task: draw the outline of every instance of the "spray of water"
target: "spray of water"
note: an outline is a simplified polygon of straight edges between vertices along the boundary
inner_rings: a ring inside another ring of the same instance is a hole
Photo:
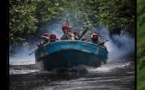
[[[34,51],[36,50],[37,46],[36,44],[39,44],[41,40],[43,38],[37,38],[40,39],[40,40],[36,40],[35,44],[34,42],[33,45],[26,47],[23,46],[18,49],[17,48],[17,53],[13,56],[9,56],[9,64],[14,65],[22,65],[31,64],[35,64],[35,58],[34,53],[30,55],[29,54]],[[61,37],[63,33],[61,29],[62,25],[64,25],[66,23],[65,20],[67,18],[62,19],[65,21],[61,22],[55,22],[51,25],[47,25],[49,26],[42,31],[43,32],[45,32],[51,34],[51,33],[55,33],[57,36],[57,38],[60,38]],[[41,37],[41,34],[40,35]]]
[[[36,40],[36,42],[32,45],[28,47],[19,47],[21,48],[17,50],[17,54],[13,56],[9,56],[9,63],[15,65],[19,65],[30,64],[34,64],[35,62],[35,58],[34,54],[29,55],[30,53],[34,51],[37,47],[36,44],[40,43],[42,39],[43,38],[36,38],[40,40]],[[49,33],[49,35],[53,33],[56,34],[57,38],[60,39],[60,37],[61,37],[63,33],[61,27],[66,24],[66,17],[67,17],[69,16],[64,16],[63,14],[62,19],[64,21],[52,21],[53,24],[48,25],[41,33],[40,31],[40,36],[44,33]],[[73,22],[72,20],[70,23],[70,26],[74,27]],[[30,40],[31,42],[31,39]]]
[[[127,35],[128,34],[120,35],[115,34],[117,35],[110,35],[109,30],[105,27],[104,27],[100,29],[95,29],[99,32],[101,40],[104,41],[107,39],[109,39],[109,41],[105,43],[105,45],[107,48],[109,52],[109,61],[113,61],[117,59],[122,58],[126,56],[135,52],[135,45],[134,40],[136,40],[132,37]]]
[[[109,60],[107,61],[112,61],[117,59],[121,57],[131,53],[135,51],[135,49],[134,38],[124,35],[122,36],[118,35],[114,35],[110,36],[110,34],[108,28],[104,27],[100,28],[95,28],[94,26],[95,31],[99,32],[100,38],[102,41],[106,41],[104,40],[109,39],[109,41],[105,43],[105,45],[107,48],[109,52]],[[30,64],[35,63],[35,57],[33,53],[30,57],[29,54],[32,52],[37,48],[36,44],[39,42],[36,42],[33,46],[29,47],[22,47],[18,52],[18,54],[14,55],[17,57],[10,57],[10,64]],[[58,36],[56,37],[59,38],[61,37],[63,33],[61,29],[62,25],[64,25],[66,22],[65,23],[66,17],[65,17],[61,19],[63,19],[63,22],[55,22],[51,25],[50,25],[42,32],[46,31],[44,32],[50,33],[48,34],[54,33]],[[73,21],[70,21],[70,26],[72,26],[73,31],[75,27],[73,24]]]
[[[9,59],[9,64],[12,65],[23,65],[34,64],[35,62],[35,58],[34,54],[30,55],[29,54],[34,51],[37,47],[35,43],[33,46],[29,47],[21,47],[14,56],[10,56]]]
[[[112,71],[120,69],[125,68],[131,65],[131,62],[127,62],[122,64],[118,63],[114,64],[110,64],[102,65],[102,66],[97,68],[87,67],[88,71],[91,72],[104,72],[102,73],[112,72]]]

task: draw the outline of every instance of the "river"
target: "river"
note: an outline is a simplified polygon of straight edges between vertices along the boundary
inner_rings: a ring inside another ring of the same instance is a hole
[[[130,58],[126,58],[124,59],[120,59],[115,61],[111,61],[104,65],[100,67],[96,68],[84,66],[87,70],[87,72],[81,73],[77,72],[77,73],[72,72],[66,73],[58,73],[51,71],[44,71],[39,69],[35,64],[21,65],[10,65],[9,68],[9,90],[135,90],[135,68],[134,59]]]

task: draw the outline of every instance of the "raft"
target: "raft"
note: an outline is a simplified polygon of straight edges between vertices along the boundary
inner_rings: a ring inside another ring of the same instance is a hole
[[[103,64],[106,64],[107,62],[108,56],[108,52],[102,47],[89,42],[76,40],[63,40],[61,41],[53,42],[49,44],[44,45],[38,48],[35,52],[35,58],[36,64],[40,66],[41,69],[49,71],[50,70],[61,67],[66,68],[70,68],[79,65],[84,65],[94,67],[99,67]]]

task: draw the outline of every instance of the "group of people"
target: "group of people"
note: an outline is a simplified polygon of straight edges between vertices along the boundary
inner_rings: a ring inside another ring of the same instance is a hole
[[[62,28],[63,34],[60,39],[61,40],[79,40],[80,37],[79,32],[77,29],[74,33],[71,32],[72,28],[71,27],[67,25],[63,25]],[[43,39],[43,41],[39,43],[41,44],[37,45],[39,46],[53,42],[55,42],[59,40],[56,35],[56,34],[53,33],[49,35],[48,33],[44,33],[42,37]],[[106,45],[105,47],[104,43],[99,40],[99,33],[97,32],[92,32],[91,35],[91,43],[98,44],[96,45],[101,45],[103,47],[107,50]],[[89,40],[85,37],[84,37],[80,40],[83,41],[87,41]]]
[[[44,33],[43,36],[40,36],[43,38],[43,42],[42,40],[39,45],[36,45],[40,47],[41,46],[45,44],[47,44],[53,42],[58,41],[58,39],[56,35],[56,34],[53,33],[49,35],[48,33]]]

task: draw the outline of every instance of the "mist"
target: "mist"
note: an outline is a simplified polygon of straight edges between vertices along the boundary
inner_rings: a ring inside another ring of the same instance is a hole
[[[9,64],[12,65],[22,65],[35,64],[35,58],[34,54],[30,55],[29,54],[33,52],[37,47],[35,43],[35,46],[30,46],[32,47],[28,46],[30,47],[20,47],[19,51],[18,49],[17,52],[15,55],[11,56],[9,56]]]
[[[123,58],[130,55],[135,53],[135,38],[130,36],[129,35],[126,31],[125,33],[121,35],[120,33],[119,35],[117,34],[111,35],[107,27],[102,27],[104,28],[98,29],[95,31],[99,32],[100,37],[101,41],[105,41],[107,38],[109,41],[105,43],[105,47],[106,45],[108,52],[109,50],[109,54],[108,57],[109,57],[108,61],[114,61],[118,59]]]
[[[9,64],[12,65],[24,65],[31,64],[35,64],[35,57],[34,53],[30,55],[28,55],[37,49],[37,45],[35,44],[39,44],[41,41],[42,40],[43,40],[42,38],[38,38],[39,40],[36,40],[36,42],[27,47],[22,45],[22,46],[17,49],[17,53],[15,55],[9,56]],[[41,33],[40,31],[40,36],[44,35],[42,34],[45,33],[49,33],[49,35],[53,33],[56,34],[57,38],[60,38],[61,37],[63,33],[61,27],[66,24],[66,18],[62,18],[63,20],[63,22],[55,22],[51,25],[49,25],[43,30],[42,31]],[[31,42],[31,39],[30,40]],[[10,47],[11,49],[11,46]]]
[[[99,32],[100,39],[101,41],[105,41],[107,38],[109,41],[105,43],[105,47],[106,46],[109,53],[108,57],[109,57],[108,61],[113,61],[120,58],[135,52],[135,45],[134,40],[136,39],[125,34],[121,36],[119,35],[110,35],[110,33],[107,27],[103,27],[99,28],[97,27],[93,27],[93,30],[90,31],[95,31]],[[32,45],[28,47],[22,47],[17,51],[18,53],[13,57],[9,57],[9,63],[12,64],[35,64],[35,59],[34,52],[32,55],[28,55],[32,52],[37,48],[36,44],[40,43],[38,41]],[[42,31],[48,33],[49,33],[49,36],[51,33],[55,33],[60,40],[60,36],[61,37],[63,33],[61,28],[66,22],[66,18],[62,18],[63,20],[63,22],[55,22],[51,25],[50,25]],[[77,28],[73,25],[73,21],[70,21],[70,26],[72,26],[72,32],[76,30],[76,29]],[[77,30],[81,30],[79,29],[77,29]],[[41,37],[41,34],[40,35]]]

